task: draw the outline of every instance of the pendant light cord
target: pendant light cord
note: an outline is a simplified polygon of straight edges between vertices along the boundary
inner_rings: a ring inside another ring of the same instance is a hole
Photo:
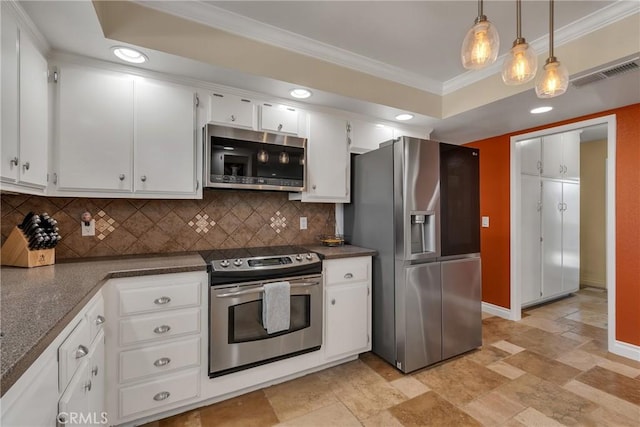
[[[517,40],[518,40],[522,39],[521,30],[521,0],[516,0],[517,18]]]
[[[550,30],[549,39],[550,44],[549,51],[549,56],[550,58],[554,58],[554,29],[553,31],[554,25],[554,0],[550,0],[549,5],[550,5],[549,14],[550,18],[549,19]]]

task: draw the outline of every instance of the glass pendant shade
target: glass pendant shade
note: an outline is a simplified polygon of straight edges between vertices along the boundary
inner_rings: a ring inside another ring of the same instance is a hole
[[[463,66],[467,69],[481,69],[495,62],[498,54],[499,46],[499,35],[494,25],[483,16],[476,18],[476,22],[473,26],[467,33],[464,39],[462,46],[461,54]]]
[[[279,158],[279,162],[282,164],[288,164],[289,162],[289,154],[286,152],[284,151],[280,153]]]
[[[267,151],[263,149],[262,149],[258,151],[257,158],[260,163],[267,163],[269,158],[269,155]]]
[[[505,58],[502,70],[502,78],[504,83],[508,85],[516,85],[525,83],[530,81],[535,77],[537,70],[537,56],[533,48],[526,42],[516,43]]]
[[[539,98],[550,98],[564,94],[567,89],[569,81],[568,69],[558,61],[557,61],[555,57],[550,57],[543,68],[543,71],[537,79],[535,89],[536,93]]]

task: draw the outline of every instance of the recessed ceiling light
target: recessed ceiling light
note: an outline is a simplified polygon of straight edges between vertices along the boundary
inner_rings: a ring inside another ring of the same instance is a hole
[[[142,53],[134,49],[127,47],[120,46],[111,47],[114,55],[115,55],[122,60],[132,63],[140,64],[148,61],[148,57]]]
[[[397,120],[404,121],[412,119],[414,116],[415,115],[404,113],[403,114],[399,114],[395,116],[396,121]]]
[[[305,99],[310,97],[313,94],[309,90],[301,88],[295,88],[297,89],[293,89],[290,91],[290,95],[295,98],[301,99]]]
[[[539,114],[548,112],[552,110],[554,108],[550,106],[541,106],[543,107],[538,107],[531,110],[530,111],[531,114]]]
[[[379,124],[374,125],[377,127],[380,128],[384,128],[387,127],[383,124],[378,123]]]

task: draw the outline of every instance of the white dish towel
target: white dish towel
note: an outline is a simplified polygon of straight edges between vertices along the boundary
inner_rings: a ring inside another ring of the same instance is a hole
[[[270,334],[290,329],[290,283],[286,281],[281,282],[275,282],[264,284],[263,310],[262,315],[264,329]]]

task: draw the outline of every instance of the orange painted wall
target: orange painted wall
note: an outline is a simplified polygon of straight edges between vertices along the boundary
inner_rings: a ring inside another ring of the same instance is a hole
[[[608,115],[615,114],[617,126],[616,167],[616,340],[640,346],[640,103],[628,106],[572,119],[473,142],[466,145],[480,149],[481,201],[481,215],[489,215],[491,219],[490,228],[483,228],[481,234],[481,245],[483,268],[483,301],[504,307],[510,308],[510,257],[509,253],[510,235],[509,217],[510,213],[509,198],[510,136]]]

